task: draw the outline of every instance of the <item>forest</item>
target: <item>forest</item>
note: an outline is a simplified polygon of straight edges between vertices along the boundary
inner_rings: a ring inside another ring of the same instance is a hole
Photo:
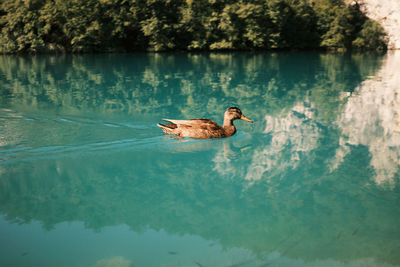
[[[351,50],[385,50],[387,42],[384,30],[377,22],[370,19],[362,12],[359,3],[348,5],[342,0],[195,0],[13,0],[0,0],[0,53],[6,54],[23,53],[76,53],[154,51],[206,51],[229,50],[290,50],[319,49],[340,51]]]

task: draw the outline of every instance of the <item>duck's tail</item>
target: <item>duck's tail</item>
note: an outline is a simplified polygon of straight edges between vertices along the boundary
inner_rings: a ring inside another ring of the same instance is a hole
[[[173,130],[177,128],[177,125],[172,123],[166,124],[165,125],[163,124],[158,123],[157,126],[158,126],[162,129],[164,133],[169,134],[177,134]]]

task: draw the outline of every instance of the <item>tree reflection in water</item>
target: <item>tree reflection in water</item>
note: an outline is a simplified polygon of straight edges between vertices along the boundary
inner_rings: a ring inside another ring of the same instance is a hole
[[[140,233],[149,228],[179,235],[197,235],[208,240],[217,240],[225,248],[238,247],[248,249],[260,257],[269,253],[306,262],[331,259],[339,262],[360,261],[400,264],[400,258],[393,250],[400,246],[399,232],[396,228],[399,216],[397,179],[399,175],[398,111],[399,97],[395,70],[398,65],[398,53],[383,56],[370,54],[324,54],[308,52],[300,53],[155,54],[72,56],[0,57],[1,85],[0,138],[0,211],[10,223],[15,221],[26,223],[37,219],[48,231],[61,222],[82,221],[87,228],[99,230],[107,226],[126,224],[133,231]],[[253,126],[238,122],[238,134],[231,138],[218,140],[179,140],[163,136],[155,124],[163,117],[184,118],[207,117],[221,123],[223,111],[230,105],[237,105],[256,122]],[[388,181],[390,188],[380,187]]]

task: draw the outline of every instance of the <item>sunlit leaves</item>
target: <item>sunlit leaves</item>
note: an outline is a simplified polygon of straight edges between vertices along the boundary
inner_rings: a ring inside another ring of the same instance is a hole
[[[363,50],[369,50],[373,49],[382,50],[386,49],[387,44],[386,43],[385,38],[385,34],[383,28],[377,22],[369,20],[368,20],[363,24],[362,29],[358,34],[356,39],[352,42],[353,47]]]
[[[33,52],[97,52],[150,50],[154,51],[177,50],[222,50],[291,49],[318,48],[349,49],[353,48],[364,49],[386,48],[384,34],[380,27],[365,22],[370,21],[360,10],[358,5],[346,6],[342,0],[318,0],[310,2],[305,0],[234,1],[230,0],[217,1],[201,0],[192,1],[186,0],[169,1],[159,0],[146,0],[142,1],[128,0],[35,0],[26,1],[0,1],[0,52],[6,53]]]

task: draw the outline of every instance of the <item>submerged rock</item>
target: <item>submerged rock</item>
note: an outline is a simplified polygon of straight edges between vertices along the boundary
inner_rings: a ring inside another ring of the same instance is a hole
[[[117,257],[102,259],[96,262],[95,267],[133,267],[133,263],[131,261],[120,256],[115,256]]]

